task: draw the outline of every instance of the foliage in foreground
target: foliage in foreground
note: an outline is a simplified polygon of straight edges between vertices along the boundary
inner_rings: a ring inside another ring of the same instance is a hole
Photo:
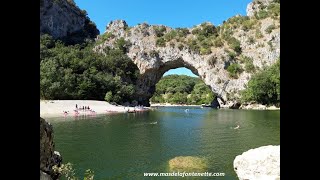
[[[169,75],[164,77],[157,83],[156,87],[156,91],[153,96],[150,100],[153,103],[163,103],[184,104],[209,104],[213,101],[214,97],[213,93],[208,86],[203,83],[201,79],[184,75]]]
[[[254,75],[248,83],[247,89],[242,93],[242,101],[247,102],[251,101],[255,101],[258,103],[269,105],[273,105],[280,106],[280,58],[275,64],[261,71]]]
[[[54,172],[58,173],[62,175],[62,177],[64,177],[68,180],[77,180],[81,179],[77,177],[73,168],[72,164],[71,163],[67,163],[65,164],[61,164],[61,166],[60,167],[54,166],[53,167]],[[94,180],[94,171],[87,169],[84,175],[84,176],[83,180]]]

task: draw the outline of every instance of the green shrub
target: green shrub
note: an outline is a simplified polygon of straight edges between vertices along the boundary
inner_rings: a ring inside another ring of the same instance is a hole
[[[200,30],[200,28],[195,28],[190,32],[194,35],[195,35],[199,34]]]
[[[274,17],[276,17],[280,15],[280,4],[278,3],[273,3],[269,5],[267,9],[268,9],[269,16]]]
[[[162,37],[163,36],[165,31],[166,31],[166,27],[164,26],[153,26],[153,28],[157,37]]]
[[[173,39],[177,36],[177,32],[174,30],[172,30],[170,31],[164,35],[164,38],[167,42],[172,40]]]
[[[191,41],[189,38],[187,45],[189,46],[190,50],[196,53],[200,53],[200,47],[197,42],[197,41],[193,39]]]
[[[263,37],[263,36],[262,32],[258,29],[256,29],[255,36],[256,39],[259,39]]]
[[[105,41],[109,39],[110,38],[114,38],[115,36],[110,32],[106,33],[105,32],[102,36],[101,34],[101,40]]]
[[[54,172],[60,174],[68,180],[79,180],[79,179],[76,175],[75,171],[72,164],[71,163],[67,163],[65,164],[61,164],[61,166],[60,167],[54,166],[52,168]],[[87,169],[85,172],[84,176],[84,180],[94,180],[94,171]]]
[[[157,37],[156,44],[157,46],[164,47],[166,44],[166,42],[164,38],[162,37],[158,38]]]
[[[224,45],[222,39],[219,37],[218,37],[213,41],[213,45],[216,47],[222,47]]]
[[[231,37],[227,39],[227,42],[231,49],[233,49],[236,53],[240,54],[241,52],[241,50],[240,41],[233,37]]]
[[[200,54],[202,55],[206,55],[211,53],[211,48],[207,48],[201,47],[200,50]]]
[[[273,24],[271,25],[269,25],[265,30],[266,33],[270,34],[272,31],[273,30],[275,29],[275,25]]]
[[[248,61],[253,61],[253,59],[252,58],[247,56],[241,55],[239,59],[240,61],[240,63],[244,63]]]
[[[248,31],[253,28],[253,27],[256,23],[257,21],[253,19],[251,19],[244,21],[242,24],[242,30],[247,31]]]
[[[236,56],[237,56],[235,52],[231,51],[227,51],[229,58],[233,60],[233,58],[234,60]]]
[[[202,23],[199,27],[196,27],[196,28],[192,30],[192,34],[199,36],[201,36],[208,37],[212,35],[216,35],[217,33],[217,29],[211,24],[206,23]]]
[[[99,36],[97,43],[98,44],[100,44],[104,42],[109,40],[109,38],[114,38],[115,37],[112,33],[108,32],[109,33],[105,33]]]
[[[265,10],[261,10],[257,12],[255,12],[255,17],[258,19],[264,19],[268,17],[268,12]]]
[[[188,29],[186,28],[177,28],[176,30],[179,37],[185,37],[190,33]]]
[[[207,38],[199,42],[200,46],[207,49],[213,46],[213,43],[211,39],[209,38]]]
[[[245,61],[245,71],[249,73],[251,73],[255,72],[255,67],[253,63],[253,59],[251,58],[247,58]]]
[[[106,100],[104,101],[111,102],[112,102],[112,91],[108,91],[106,94],[104,99]]]
[[[130,41],[126,41],[123,37],[119,38],[115,43],[115,48],[119,49],[120,50],[125,53],[125,51],[126,53],[128,49],[131,45],[131,42]]]
[[[228,73],[229,71],[229,76],[233,78],[238,78],[238,73],[239,75],[242,71],[242,69],[240,65],[236,63],[232,63],[234,64],[229,65],[227,69]]]

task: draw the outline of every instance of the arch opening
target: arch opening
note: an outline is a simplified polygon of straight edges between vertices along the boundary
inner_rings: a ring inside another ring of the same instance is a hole
[[[171,69],[165,73],[156,85],[155,91],[150,99],[150,104],[156,106],[165,104],[180,105],[197,105],[210,106],[215,96],[210,87],[203,82],[203,80],[194,74],[189,69],[185,68],[178,68],[176,69]],[[174,70],[181,70],[175,72]],[[170,73],[170,71],[174,72],[176,73]]]
[[[210,102],[203,103],[201,104],[206,104],[211,106],[214,107],[220,107],[220,105],[218,101],[217,100],[218,94],[214,91],[210,85],[204,81],[205,75],[200,76],[198,69],[189,63],[185,61],[181,58],[179,58],[175,60],[162,61],[162,63],[155,68],[147,69],[144,70],[144,73],[140,74],[140,76],[137,82],[137,96],[136,98],[138,102],[138,104],[146,106],[150,106],[150,100],[153,96],[156,91],[156,85],[162,78],[165,73],[172,69],[183,68],[189,69],[194,75],[198,77],[199,81],[208,89],[213,96],[215,98]]]

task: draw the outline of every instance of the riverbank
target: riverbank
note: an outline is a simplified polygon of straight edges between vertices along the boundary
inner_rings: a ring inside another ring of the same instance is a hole
[[[232,104],[221,105],[220,109],[236,109],[253,110],[280,110],[280,107],[272,106],[268,106],[260,104],[243,104],[241,105],[239,104],[238,108],[233,108],[231,107],[235,105],[231,103]],[[162,103],[151,103],[150,107],[173,107],[177,106],[182,107],[202,107],[202,105],[188,105],[180,104]]]
[[[171,107],[176,106],[191,107],[201,107],[201,105],[192,105],[178,104],[164,103],[151,103],[150,106],[153,107]]]
[[[280,110],[280,107],[272,106],[268,106],[260,104],[251,104],[247,105],[242,105],[238,108],[240,109],[251,110]]]
[[[127,107],[119,105],[117,106],[104,101],[88,100],[40,100],[40,117],[46,118],[47,117],[54,117],[73,116],[77,113],[75,112],[77,104],[78,109],[78,116],[85,115],[109,114],[112,113],[125,113],[129,111],[134,111],[135,107]],[[89,106],[90,110],[92,110],[93,111],[85,110],[79,110],[79,108],[81,108],[84,106]],[[65,115],[64,112],[68,112]]]

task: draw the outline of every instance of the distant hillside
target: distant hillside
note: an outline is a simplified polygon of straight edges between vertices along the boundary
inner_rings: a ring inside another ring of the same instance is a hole
[[[156,92],[150,100],[153,103],[162,103],[185,104],[209,104],[213,101],[214,97],[213,93],[208,86],[204,84],[202,80],[196,77],[192,77],[184,75],[169,75],[163,77],[156,86]]]

